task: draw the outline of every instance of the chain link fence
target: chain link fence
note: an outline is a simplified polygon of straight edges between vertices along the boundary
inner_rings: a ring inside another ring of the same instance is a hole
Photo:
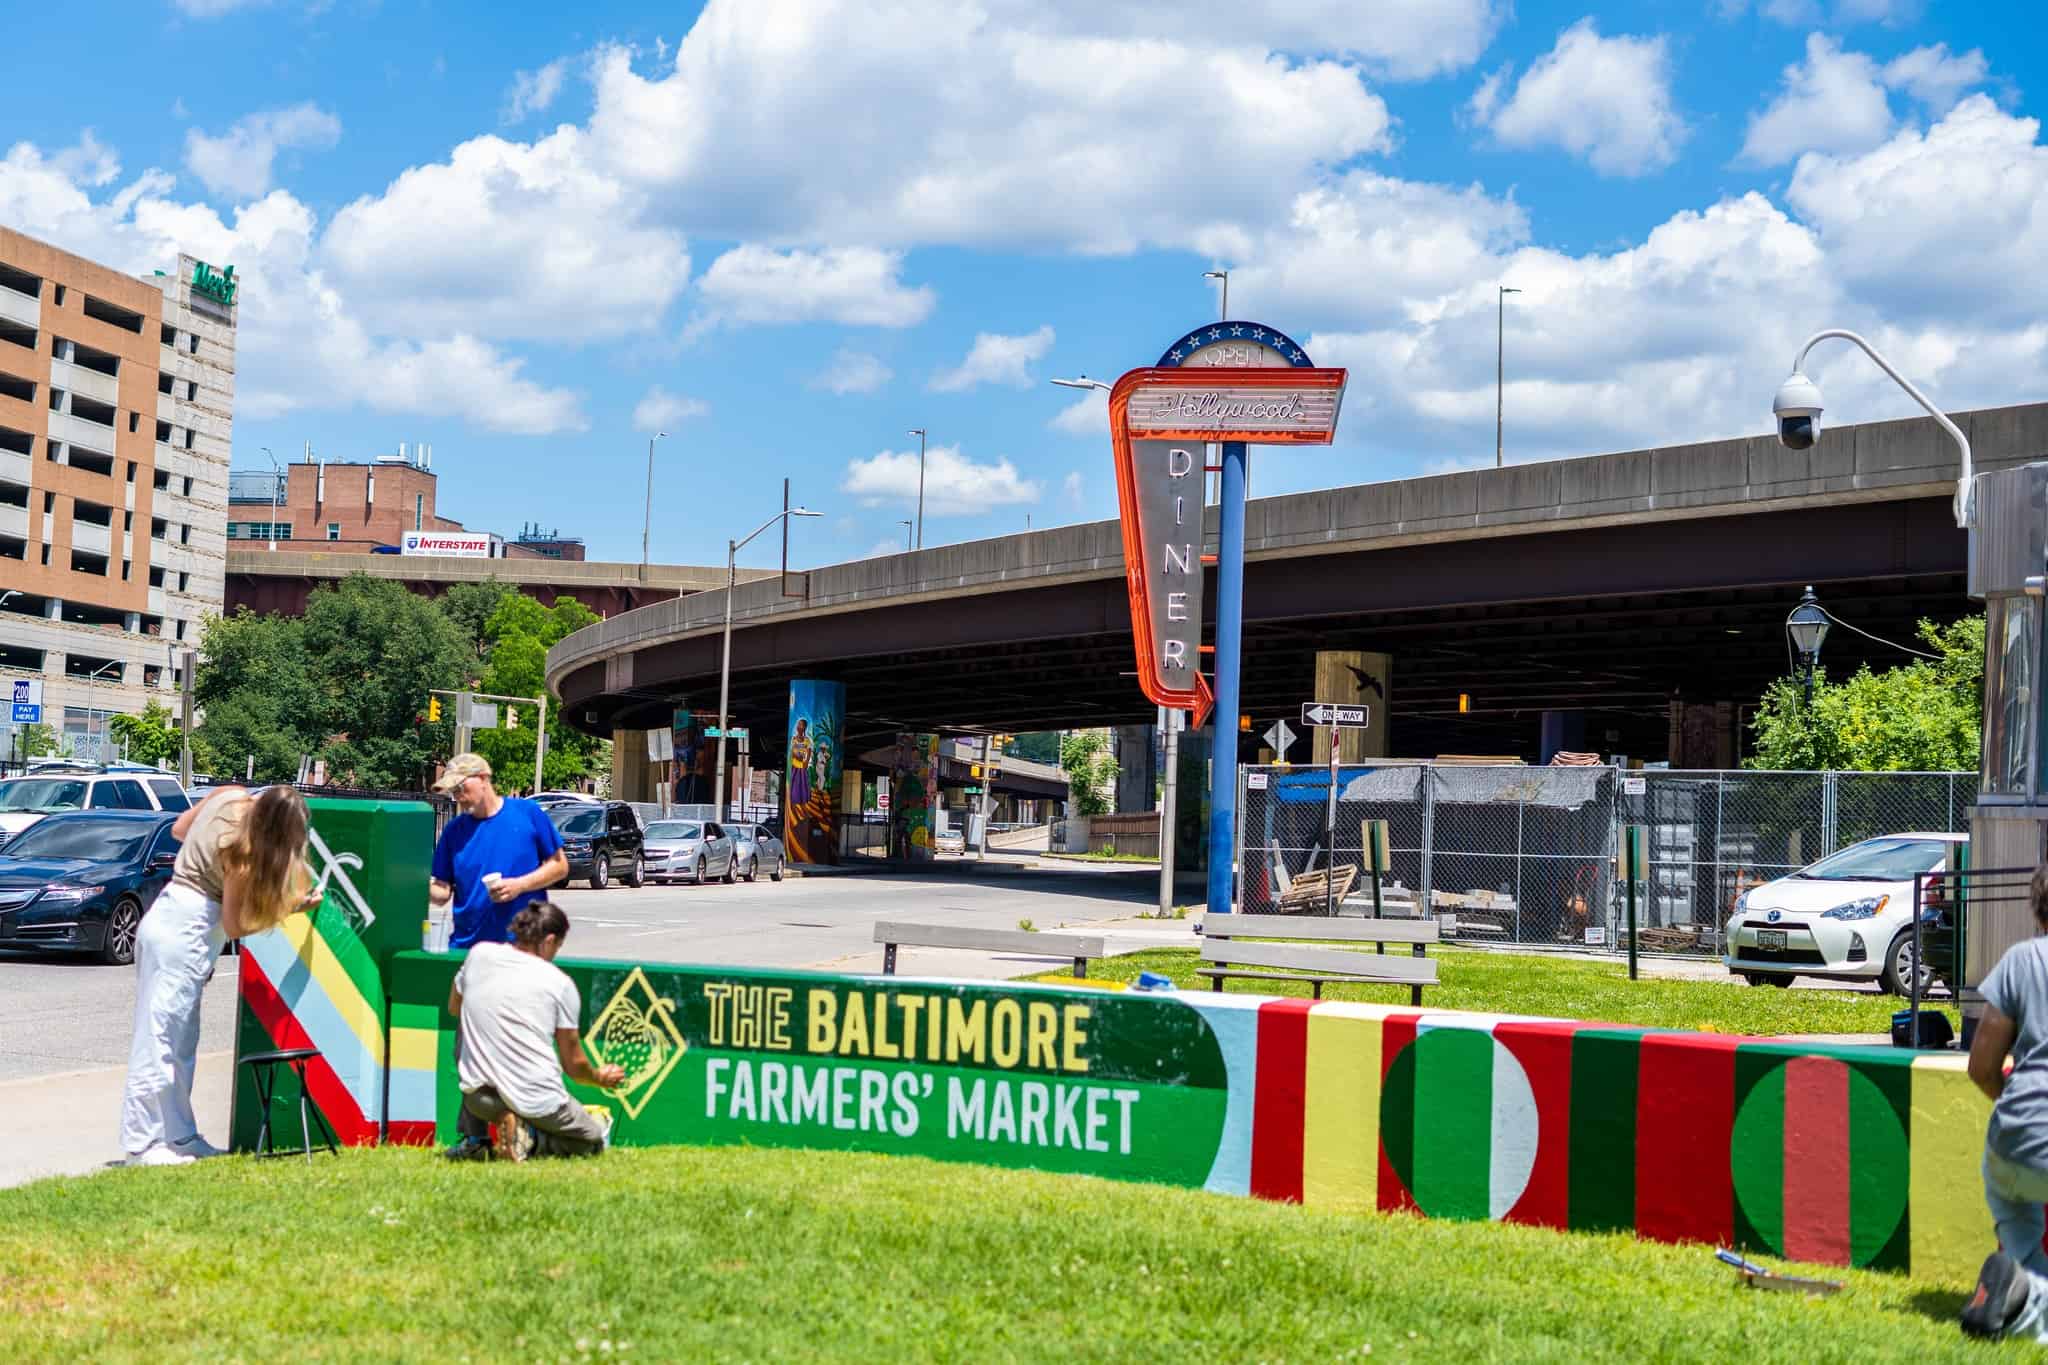
[[[1645,948],[1718,954],[1735,899],[1750,887],[1785,875],[1849,844],[1888,832],[1965,830],[1977,787],[1974,773],[1858,773],[1652,770],[1625,774],[1608,767],[1512,767],[1393,763],[1339,768],[1334,807],[1326,768],[1247,766],[1240,773],[1240,903],[1245,913],[1324,913],[1322,897],[1290,898],[1287,890],[1305,873],[1356,868],[1355,882],[1338,913],[1371,914],[1370,871],[1363,853],[1364,821],[1387,820],[1391,859],[1381,878],[1382,904],[1392,913],[1432,912],[1457,940],[1554,947],[1625,947],[1625,890],[1612,874],[1622,826],[1646,826],[1648,873],[1638,892],[1637,920]]]

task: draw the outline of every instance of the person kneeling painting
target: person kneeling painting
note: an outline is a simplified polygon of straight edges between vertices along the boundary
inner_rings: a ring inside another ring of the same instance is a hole
[[[617,1087],[625,1077],[619,1065],[593,1068],[579,1046],[580,996],[570,977],[552,963],[569,929],[567,918],[559,907],[544,900],[527,905],[511,920],[512,943],[480,942],[471,947],[451,990],[448,1009],[459,1018],[457,1078],[463,1099],[458,1125],[463,1140],[445,1153],[452,1159],[489,1159],[488,1125],[500,1125],[500,1148],[516,1160],[528,1155],[593,1155],[606,1147],[611,1126],[569,1096],[563,1076],[597,1087]]]

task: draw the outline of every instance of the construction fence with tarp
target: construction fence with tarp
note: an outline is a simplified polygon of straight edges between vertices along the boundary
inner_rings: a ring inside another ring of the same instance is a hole
[[[1370,820],[1387,822],[1389,857],[1380,879],[1382,913],[1437,915],[1446,938],[1537,947],[1625,949],[1626,908],[1613,863],[1623,825],[1646,826],[1646,876],[1638,891],[1639,943],[1643,950],[1720,953],[1725,920],[1743,890],[1782,876],[1863,838],[1906,831],[1965,831],[1977,784],[1975,773],[1895,773],[1621,770],[1606,766],[1526,766],[1389,762],[1338,767],[1333,820],[1328,768],[1248,765],[1240,770],[1239,897],[1243,913],[1374,913],[1364,832]],[[1343,886],[1347,867],[1357,870],[1342,901],[1286,895],[1299,877],[1334,867]]]

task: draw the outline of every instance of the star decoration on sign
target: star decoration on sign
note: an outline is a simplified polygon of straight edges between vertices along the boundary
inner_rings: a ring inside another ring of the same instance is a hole
[[[1231,335],[1234,337],[1239,337],[1243,335],[1243,328],[1240,326],[1233,326],[1231,329]]]

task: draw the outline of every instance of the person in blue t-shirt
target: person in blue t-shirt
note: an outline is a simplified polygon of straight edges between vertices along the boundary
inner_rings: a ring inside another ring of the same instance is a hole
[[[542,808],[529,800],[502,797],[495,789],[489,763],[476,753],[463,753],[449,760],[434,789],[452,796],[463,812],[447,824],[434,849],[430,898],[433,906],[454,905],[450,950],[463,950],[479,942],[507,942],[511,917],[548,888],[567,879],[568,865],[559,832]]]

